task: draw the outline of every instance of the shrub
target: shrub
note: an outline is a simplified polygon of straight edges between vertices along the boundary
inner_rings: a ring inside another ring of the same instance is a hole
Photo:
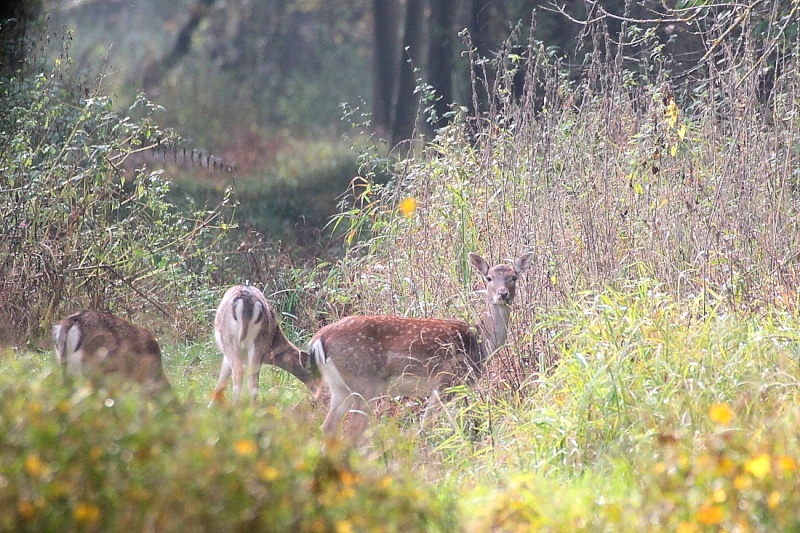
[[[285,412],[272,408],[263,409],[209,410],[187,406],[175,413],[144,401],[140,390],[112,383],[107,388],[67,387],[56,372],[34,371],[32,379],[18,379],[32,370],[27,365],[7,362],[0,385],[0,447],[0,505],[5,510],[0,517],[0,530],[31,531],[53,530],[96,531],[131,531],[151,528],[160,531],[234,531],[243,529],[281,531],[452,531],[454,515],[427,487],[419,486],[412,476],[370,469],[352,453],[332,443],[322,444],[311,421],[297,411]]]
[[[66,53],[50,67],[36,60],[12,78],[0,80],[1,103],[0,128],[4,133],[0,148],[0,230],[4,237],[0,243],[0,325],[0,332],[15,341],[37,336],[59,316],[86,307],[133,313],[144,312],[182,333],[192,333],[193,318],[204,299],[204,281],[215,266],[213,244],[221,228],[218,211],[181,212],[165,199],[169,186],[156,171],[148,171],[143,165],[129,170],[123,165],[130,154],[151,148],[174,137],[156,126],[155,118],[159,108],[140,96],[125,114],[115,110],[111,98],[102,93],[101,78],[91,83],[75,81]]]

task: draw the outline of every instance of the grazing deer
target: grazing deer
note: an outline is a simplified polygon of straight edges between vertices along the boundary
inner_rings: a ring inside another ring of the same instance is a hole
[[[275,311],[266,300],[261,291],[254,287],[243,285],[236,285],[227,290],[220,303],[215,316],[214,333],[217,344],[223,355],[222,365],[219,378],[213,393],[209,407],[222,399],[229,378],[233,375],[233,401],[237,402],[240,396],[243,377],[244,363],[248,364],[248,384],[251,401],[256,402],[260,368],[264,362],[277,366],[291,373],[310,388],[315,389],[316,379],[305,365],[309,362],[308,355],[292,344],[283,334]]]
[[[59,363],[72,375],[82,375],[85,369],[101,374],[110,374],[115,373],[140,383],[150,393],[173,392],[163,370],[160,346],[151,332],[107,313],[88,310],[84,310],[68,317],[55,324],[52,331],[56,357]]]
[[[334,436],[342,419],[354,402],[365,403],[372,409],[380,396],[430,396],[423,420],[434,401],[440,402],[439,391],[461,382],[470,383],[481,375],[486,360],[506,343],[510,310],[515,294],[516,280],[528,269],[533,257],[532,251],[516,259],[512,265],[501,264],[490,268],[483,258],[473,253],[469,253],[469,261],[485,280],[487,296],[487,312],[475,327],[458,320],[393,317],[389,316],[350,316],[328,325],[319,330],[310,341],[309,353],[331,391],[330,409],[323,424],[323,433]],[[363,412],[358,419],[351,421],[350,434],[356,441],[366,427],[367,419]]]

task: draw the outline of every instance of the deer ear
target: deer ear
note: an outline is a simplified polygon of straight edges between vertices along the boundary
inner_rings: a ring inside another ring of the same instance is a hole
[[[522,274],[527,270],[531,263],[534,256],[534,252],[529,252],[517,258],[514,262],[514,266],[518,276]]]
[[[472,252],[469,252],[468,256],[470,263],[484,278],[487,276],[489,270],[489,266],[487,262],[480,256]]]

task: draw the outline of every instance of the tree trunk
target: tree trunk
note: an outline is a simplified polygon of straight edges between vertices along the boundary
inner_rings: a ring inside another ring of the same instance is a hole
[[[392,104],[397,76],[397,40],[396,27],[397,16],[396,3],[392,0],[374,0],[373,5],[375,52],[374,61],[373,117],[377,131],[386,131],[390,128]]]
[[[454,10],[449,0],[430,0],[430,31],[427,67],[429,81],[435,90],[438,99],[434,104],[436,115],[435,127],[440,128],[446,125],[449,121],[445,116],[453,99],[452,73],[454,68],[453,47],[455,36],[453,25]]]
[[[197,3],[192,7],[190,17],[179,33],[174,45],[172,49],[162,58],[146,66],[143,74],[142,83],[145,89],[150,89],[158,85],[166,74],[171,69],[190,51],[191,45],[191,40],[194,32],[203,20],[208,14],[215,0],[197,0]]]
[[[407,0],[397,93],[392,131],[392,146],[395,146],[401,142],[412,138],[417,117],[418,99],[414,93],[416,86],[416,79],[414,69],[419,66],[419,59],[421,58],[425,0]]]
[[[22,0],[14,1],[12,0],[0,3],[0,77],[5,78],[12,76],[23,68],[26,54],[25,38],[28,31],[40,12],[40,1]]]

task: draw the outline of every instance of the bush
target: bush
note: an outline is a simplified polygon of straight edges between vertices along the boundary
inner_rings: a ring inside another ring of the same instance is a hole
[[[139,531],[151,528],[160,531],[236,531],[244,529],[268,531],[452,531],[454,511],[440,502],[431,488],[420,486],[412,476],[371,469],[350,452],[318,439],[315,422],[298,413],[269,409],[208,410],[187,405],[176,413],[144,401],[140,390],[112,383],[107,388],[67,387],[58,373],[34,370],[31,379],[19,379],[32,372],[29,366],[7,361],[0,384],[0,505],[5,510],[0,517],[1,531]]]
[[[160,108],[140,97],[127,112],[141,117],[136,119],[115,110],[111,98],[102,93],[100,78],[91,84],[74,80],[66,53],[51,68],[37,61],[13,78],[0,80],[1,105],[0,128],[4,133],[0,149],[0,208],[3,239],[0,243],[0,326],[8,341],[22,342],[41,333],[58,317],[84,307],[131,313],[145,313],[183,334],[194,333],[193,318],[205,297],[204,281],[215,266],[213,244],[222,226],[218,225],[219,211],[181,212],[165,199],[169,186],[158,173],[141,166],[127,170],[124,164],[129,155],[169,140],[173,135],[158,128],[154,119]]]

